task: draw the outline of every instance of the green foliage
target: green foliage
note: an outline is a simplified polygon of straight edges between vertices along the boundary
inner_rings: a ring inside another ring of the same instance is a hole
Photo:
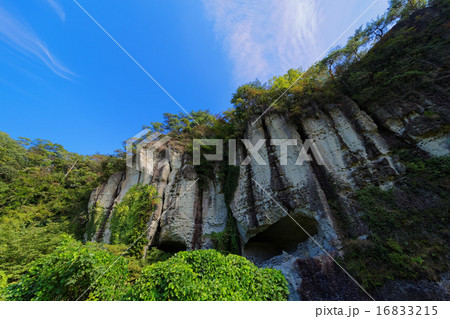
[[[0,291],[7,286],[7,276],[4,272],[0,270]]]
[[[369,187],[358,192],[358,200],[362,209],[365,213],[364,218],[368,225],[371,233],[367,241],[349,240],[346,244],[346,257],[343,262],[347,269],[352,272],[368,289],[381,285],[388,279],[411,279],[426,278],[432,280],[438,280],[439,274],[446,271],[450,266],[448,256],[448,221],[450,202],[449,191],[450,179],[450,157],[438,157],[426,160],[416,160],[407,163],[407,173],[399,187],[384,191],[376,187]],[[428,202],[422,203],[420,198],[429,198]]]
[[[157,247],[151,247],[147,252],[145,260],[146,264],[150,265],[151,264],[164,261],[168,259],[174,255],[174,253],[168,252],[163,251],[156,248]]]
[[[106,245],[106,249],[111,253],[117,256],[123,256],[127,259],[128,263],[128,268],[129,272],[128,283],[134,283],[140,276],[143,268],[154,263],[164,261],[168,259],[174,255],[173,253],[166,252],[158,249],[154,247],[149,248],[144,259],[139,256],[124,254],[127,250],[129,246],[122,244],[116,245]]]
[[[20,168],[24,166],[25,160],[25,149],[19,144],[15,141],[10,138],[6,133],[0,131],[0,180],[7,181],[11,181],[15,177],[16,177]]]
[[[379,34],[376,38],[378,42],[361,60],[349,65],[340,76],[340,80],[343,84],[345,93],[351,96],[358,104],[369,108],[391,103],[395,105],[402,102],[408,93],[420,91],[427,92],[431,89],[430,82],[438,69],[446,63],[449,42],[441,37],[447,32],[445,23],[448,21],[450,12],[448,1],[433,1],[430,9],[416,10],[426,5],[426,1],[410,1],[396,0],[391,2],[391,6],[387,13],[382,17],[383,26],[368,25],[367,32],[371,38],[373,34]],[[395,32],[386,33],[389,25],[400,20],[393,28]],[[438,16],[427,10],[437,10],[441,12]]]
[[[8,173],[1,175],[0,180],[0,218],[9,215],[29,221],[49,218],[56,215],[71,217],[85,209],[90,192],[103,180],[113,173],[115,169],[122,169],[124,165],[118,164],[125,161],[119,157],[98,155],[92,156],[83,156],[68,152],[61,146],[48,141],[40,140],[31,141],[23,139],[19,142],[13,140],[3,132],[0,136],[0,145],[8,145],[8,152],[0,152],[0,159],[1,167],[7,167]],[[9,178],[10,174],[14,174],[14,179]]]
[[[130,245],[134,243],[133,247],[128,251],[132,255],[141,255],[144,247],[147,242],[146,236],[141,234],[145,231],[148,222],[155,208],[155,206],[158,201],[158,195],[154,186],[150,185],[135,185],[128,191],[122,201],[117,205],[115,207],[112,213],[111,224],[110,228],[111,232],[111,244],[123,244]]]
[[[164,119],[163,123],[159,122],[152,122],[150,126],[144,126],[144,128],[149,128],[151,132],[165,133],[170,134],[172,138],[180,139],[180,138],[188,136],[192,134],[195,135],[201,133],[206,128],[213,126],[217,119],[217,118],[208,111],[198,110],[200,111],[192,111],[188,114],[181,112],[177,114],[167,113],[163,114]]]
[[[226,175],[223,184],[224,197],[226,206],[228,211],[227,222],[225,230],[219,233],[212,233],[211,236],[215,244],[215,248],[220,251],[225,253],[240,254],[240,238],[237,227],[236,221],[233,216],[230,206],[233,197],[238,185],[240,170],[240,166],[226,166],[227,168]]]
[[[126,171],[126,160],[125,162],[126,153],[120,150],[116,150],[114,155],[104,156],[97,155],[93,157],[101,157],[100,163],[101,169],[102,174],[100,178],[100,182],[103,183],[107,181],[110,176],[117,172]]]
[[[123,294],[128,273],[127,263],[125,258],[117,257],[101,249],[97,245],[90,243],[84,245],[70,238],[66,238],[63,244],[56,249],[53,253],[34,262],[32,266],[19,282],[6,287],[6,300],[78,300],[116,300]],[[83,294],[88,289],[90,290]]]
[[[396,19],[403,19],[407,17],[417,10],[423,8],[427,6],[428,2],[427,0],[389,0],[389,8],[387,14],[387,18],[392,21]]]
[[[218,251],[225,253],[240,254],[240,239],[237,227],[236,221],[231,213],[229,211],[227,218],[227,222],[225,230],[221,232],[217,233],[213,232],[211,235],[212,240],[214,241],[215,247]]]
[[[269,85],[271,90],[275,90],[277,91],[281,90],[281,92],[289,88],[299,82],[304,72],[300,69],[297,70],[293,69],[289,69],[287,73],[284,75],[280,76],[276,76],[271,79],[268,84]]]
[[[277,270],[257,267],[249,261],[242,257],[230,254],[225,256],[213,250],[199,250],[187,252],[179,252],[173,257],[164,262],[159,262],[144,268],[142,275],[130,290],[125,299],[130,300],[286,300],[288,292],[286,278]]]
[[[38,139],[33,141],[23,138],[18,141],[11,139],[6,133],[0,132],[0,269],[6,273],[10,282],[16,281],[25,271],[33,260],[43,255],[50,253],[60,241],[60,236],[65,232],[81,238],[86,220],[86,207],[91,191],[117,170],[123,168],[125,162],[119,153],[112,156],[100,155],[84,156],[66,151],[62,146],[48,141]]]
[[[4,272],[0,270],[0,289],[1,289],[5,288],[8,282],[8,277]]]
[[[7,285],[8,279],[7,275],[2,271],[0,269],[0,301],[6,300],[5,299],[3,295],[4,295],[4,289],[5,289]]]
[[[29,225],[25,225],[13,219],[0,223],[0,271],[4,271],[8,276],[10,283],[19,280],[20,276],[28,270],[32,262],[37,259],[52,252],[61,242],[61,237],[68,229],[68,223],[54,223],[50,222],[42,225],[36,223]]]
[[[416,82],[415,86],[423,83],[422,68],[413,68],[416,64],[404,59],[397,59],[402,52],[407,51],[412,53],[404,56],[411,56],[418,60],[426,60],[425,64],[433,63],[432,51],[437,51],[436,47],[431,48],[424,45],[419,48],[414,48],[414,37],[416,30],[411,30],[400,33],[387,45],[385,44],[367,57],[367,52],[379,42],[385,41],[385,35],[395,22],[402,21],[427,5],[427,0],[392,0],[386,13],[378,17],[363,27],[358,28],[348,40],[344,47],[338,47],[332,50],[322,59],[305,71],[298,69],[290,69],[286,74],[272,78],[269,82],[262,84],[259,80],[244,85],[238,88],[231,101],[235,108],[225,113],[228,120],[238,132],[243,132],[250,117],[260,114],[269,108],[273,112],[283,112],[294,116],[301,113],[303,106],[312,103],[327,103],[336,102],[336,95],[349,94],[356,100],[363,102],[375,100],[381,96],[386,96],[384,90],[389,89],[393,91],[398,90],[398,86],[404,86],[404,80]],[[443,41],[436,41],[437,46],[442,45]],[[441,55],[447,51],[439,48]],[[441,30],[435,34],[444,34]],[[397,83],[396,89],[391,84]],[[422,59],[428,50],[427,57]],[[415,53],[421,51],[420,56]]]
[[[227,207],[229,207],[234,196],[234,194],[238,186],[239,179],[240,173],[240,166],[237,166],[227,165],[227,170],[224,182],[224,187],[223,185],[224,193],[224,197]]]
[[[92,207],[91,207],[88,212],[89,217],[85,228],[86,239],[89,241],[94,239],[94,236],[98,229],[100,229],[105,222],[106,222],[108,217],[105,213],[105,208],[100,206],[101,205],[96,205]]]
[[[450,174],[450,157],[443,157],[435,157],[425,160],[416,159],[413,161],[406,163],[408,171],[414,178],[418,178],[425,179],[429,181],[433,182],[437,181],[438,185],[443,178],[445,180]]]

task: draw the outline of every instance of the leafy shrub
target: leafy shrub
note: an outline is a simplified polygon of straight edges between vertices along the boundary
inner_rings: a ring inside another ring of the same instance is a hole
[[[198,251],[181,252],[164,262],[159,262],[144,268],[142,275],[128,293],[125,299],[130,300],[286,300],[288,292],[286,280],[279,270],[259,268],[243,257],[231,254],[226,256],[214,250],[196,250]]]
[[[4,288],[6,287],[7,283],[7,276],[4,272],[0,270],[0,291]]]
[[[158,202],[157,192],[153,185],[134,185],[127,193],[122,201],[114,208],[113,215],[111,219],[111,244],[123,244],[130,245],[137,241],[130,250],[130,254],[135,255],[141,255],[143,248],[147,241],[146,236],[141,236],[145,229],[157,202]]]
[[[4,272],[0,270],[0,301],[4,300],[3,293],[4,289],[7,285],[7,276]]]
[[[174,254],[170,252],[166,252],[158,249],[155,247],[151,247],[147,252],[145,259],[145,262],[149,265],[158,262],[165,261],[173,256]]]
[[[115,256],[101,249],[93,243],[83,244],[67,237],[62,244],[53,253],[34,262],[28,271],[19,282],[9,285],[6,289],[6,300],[75,300],[79,298],[83,300],[114,300],[120,297],[123,293],[128,274],[127,261],[123,258]]]
[[[39,225],[34,223],[26,226],[14,220],[4,220],[0,225],[0,271],[4,271],[8,276],[9,282],[14,282],[20,279],[20,276],[26,272],[30,267],[32,262],[39,258],[52,252],[61,242],[61,237],[68,228],[68,223],[48,223],[45,225]]]
[[[138,257],[134,256],[124,255],[128,262],[129,275],[128,282],[132,283],[140,277],[143,268],[154,263],[166,260],[174,255],[173,253],[167,252],[160,250],[155,247],[151,247],[147,252],[145,258]],[[117,256],[122,256],[124,252],[128,249],[129,245],[120,244],[118,245],[106,245],[107,250],[111,253]]]

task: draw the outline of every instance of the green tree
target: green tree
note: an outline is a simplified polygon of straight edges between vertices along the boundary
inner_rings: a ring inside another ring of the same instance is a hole
[[[25,149],[15,141],[9,137],[9,135],[3,132],[0,132],[0,185],[4,182],[8,182],[17,176],[18,172],[25,164],[26,159],[25,156]]]
[[[68,223],[53,223],[49,222],[45,225],[41,225],[34,223],[30,225],[26,225],[14,219],[3,219],[0,225],[0,271],[4,271],[8,275],[10,283],[19,280],[20,276],[28,270],[33,261],[52,252],[61,242],[61,237],[68,229]]]
[[[60,145],[44,140],[31,140],[22,138],[17,141],[10,138],[6,133],[0,132],[0,269],[6,273],[10,282],[14,282],[28,269],[31,262],[40,257],[49,253],[60,243],[62,234],[72,234],[77,237],[81,238],[86,220],[86,209],[89,196],[93,189],[115,172],[124,169],[125,161],[120,151],[113,155],[101,155],[85,156],[69,152]]]
[[[390,24],[397,19],[403,19],[409,16],[413,12],[427,6],[428,2],[427,0],[389,0],[389,6],[386,17]]]
[[[334,82],[337,75],[339,69],[339,65],[340,65],[344,56],[344,51],[342,48],[338,47],[337,48],[333,50],[323,59],[318,63],[320,69],[327,69],[329,75],[332,81]]]
[[[123,257],[118,257],[99,248],[99,246],[91,243],[85,245],[67,237],[63,244],[56,249],[53,253],[36,261],[18,283],[12,284],[7,287],[5,293],[7,300],[45,300],[49,301],[74,300],[116,300],[123,294],[125,288],[128,275],[127,261]]]
[[[352,62],[355,60],[355,56],[357,61],[361,60],[362,56],[363,56],[364,52],[361,52],[361,49],[365,47],[369,40],[369,36],[368,38],[367,33],[361,26],[356,30],[353,36],[349,38],[346,45],[343,49],[344,54],[347,56],[347,63]]]
[[[366,28],[366,32],[370,39],[370,40],[375,41],[379,41],[384,35],[387,31],[389,26],[392,21],[388,19],[386,14],[382,14],[384,15],[379,16],[374,20],[367,24]]]

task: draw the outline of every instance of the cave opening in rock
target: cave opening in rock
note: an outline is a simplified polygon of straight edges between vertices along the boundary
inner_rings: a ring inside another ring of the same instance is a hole
[[[265,260],[281,254],[284,251],[290,253],[294,252],[297,248],[299,243],[306,241],[309,237],[289,216],[285,216],[265,230],[250,238],[244,248],[244,256],[253,260]],[[317,223],[314,219],[303,216],[297,216],[293,218],[311,235],[317,234],[318,230]]]
[[[188,248],[187,247],[184,243],[176,241],[165,241],[161,243],[160,243],[158,247],[158,249],[162,250],[163,251],[172,253],[176,253],[180,251],[184,251]]]

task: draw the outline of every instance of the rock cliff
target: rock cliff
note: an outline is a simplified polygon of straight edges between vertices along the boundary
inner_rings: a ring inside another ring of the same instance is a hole
[[[445,64],[429,72],[426,87],[419,89],[412,87],[387,102],[359,105],[344,93],[332,103],[313,102],[303,105],[295,117],[279,111],[270,112],[261,118],[255,116],[248,121],[243,136],[248,145],[259,146],[256,158],[240,140],[237,145],[236,162],[239,169],[234,193],[228,204],[217,164],[211,178],[201,178],[193,163],[191,150],[185,150],[170,142],[153,152],[153,157],[145,156],[145,148],[153,147],[151,142],[134,156],[132,165],[125,171],[112,175],[107,182],[93,191],[89,203],[89,217],[84,240],[109,243],[111,234],[109,224],[116,204],[120,202],[131,187],[137,184],[154,184],[161,199],[147,224],[148,247],[155,246],[163,250],[173,251],[215,248],[214,234],[224,232],[232,218],[237,227],[241,254],[260,266],[280,269],[290,284],[290,299],[315,300],[343,299],[358,300],[370,298],[331,258],[344,258],[346,238],[364,243],[371,231],[362,217],[365,213],[356,199],[356,192],[372,185],[386,191],[403,182],[405,167],[395,150],[406,149],[425,158],[449,155],[449,128],[448,59]],[[417,293],[417,287],[426,287],[435,294],[448,294],[448,274],[434,282],[422,282],[417,286],[408,281],[390,282],[402,292],[401,296],[393,297],[390,286],[384,286],[374,294],[383,299],[408,298]],[[439,201],[427,189],[422,208],[430,207]],[[436,16],[436,11],[428,8],[424,15]],[[405,192],[399,191],[394,195],[405,201]],[[412,210],[415,202],[411,200],[403,206]],[[371,50],[376,54],[382,43]]]
[[[278,268],[283,271],[291,285],[293,299],[299,298],[296,291],[302,281],[297,269],[299,264],[331,256],[340,256],[342,248],[341,237],[348,233],[363,238],[367,235],[367,228],[361,220],[357,205],[352,198],[355,190],[368,185],[387,187],[404,171],[404,167],[391,152],[389,143],[380,133],[372,118],[347,97],[338,103],[323,106],[313,105],[304,110],[300,121],[294,122],[281,114],[271,114],[247,126],[245,137],[255,146],[260,139],[265,141],[258,152],[265,163],[259,163],[252,157],[248,165],[239,165],[238,185],[230,205],[232,216],[236,221],[240,237],[242,254],[259,265]],[[158,150],[149,163],[142,163],[142,151],[135,156],[132,167],[111,176],[107,182],[93,191],[89,203],[90,216],[85,239],[108,243],[110,238],[109,223],[113,208],[133,185],[150,183],[155,185],[161,200],[148,223],[149,227],[148,237],[150,245],[169,251],[210,248],[215,247],[210,234],[225,231],[228,215],[222,185],[216,180],[210,180],[201,188],[190,152],[181,152],[169,144]],[[422,140],[417,142],[417,149],[430,150],[430,154],[448,154],[448,144],[439,146],[431,141]],[[297,161],[307,138],[314,141],[318,151],[309,153],[310,158],[299,165]],[[276,139],[295,139],[299,145],[287,147],[287,155],[281,154],[281,147],[272,145],[269,141]],[[338,204],[346,215],[348,222],[343,230],[330,203]],[[237,150],[237,162],[242,163],[249,153],[241,143]],[[150,171],[139,171],[142,166],[151,167]],[[317,154],[322,157],[323,165],[318,164]]]

